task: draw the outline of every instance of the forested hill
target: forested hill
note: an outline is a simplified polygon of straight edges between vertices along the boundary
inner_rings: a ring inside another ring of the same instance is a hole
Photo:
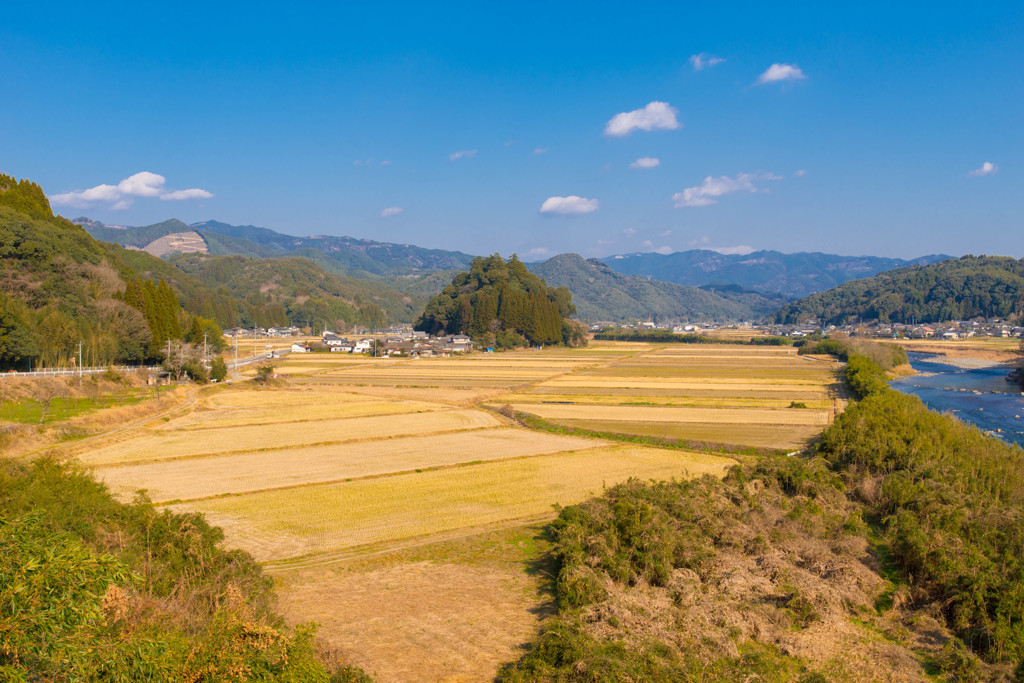
[[[49,366],[70,362],[80,346],[84,363],[138,362],[154,358],[165,340],[182,336],[196,322],[180,307],[178,299],[166,282],[138,279],[136,271],[124,257],[124,250],[98,242],[73,223],[53,214],[41,188],[33,182],[0,174],[0,369],[24,368],[42,363]],[[139,259],[160,262],[147,254],[139,254]]]
[[[467,267],[472,256],[460,252],[425,248],[408,244],[387,243],[344,236],[316,236],[298,237],[255,226],[237,226],[213,220],[190,224],[174,219],[148,226],[122,228],[109,226],[81,216],[74,220],[98,239],[161,254],[166,248],[157,241],[172,235],[195,233],[202,239],[202,247],[189,251],[200,251],[216,255],[236,255],[259,258],[289,256],[311,257],[328,271],[366,276],[388,277],[443,270],[455,270]]]
[[[780,294],[789,299],[803,297],[815,292],[823,291],[857,278],[870,277],[879,273],[901,267],[934,263],[951,257],[943,255],[930,255],[911,260],[865,256],[844,256],[820,253],[796,253],[788,254],[776,251],[758,251],[747,254],[723,254],[708,250],[691,250],[672,254],[638,253],[614,256],[602,259],[620,273],[647,276],[663,281],[692,286],[701,286],[713,283],[733,284],[765,294]]]
[[[995,317],[1019,321],[1024,315],[1024,259],[1018,260],[1011,257],[970,255],[929,265],[902,268],[865,279],[852,281],[832,290],[815,294],[785,306],[774,316],[777,323],[791,324],[812,319],[826,323],[839,324],[860,320],[878,320],[882,322],[920,323]]]
[[[549,286],[569,288],[573,295],[573,300],[580,318],[588,321],[669,320],[750,320],[763,318],[777,310],[787,300],[778,296],[767,296],[735,286],[709,291],[699,288],[618,273],[598,259],[584,259],[577,254],[561,254],[544,262],[530,265],[530,270],[546,281]]]
[[[580,329],[567,319],[576,314],[570,291],[564,287],[550,288],[514,255],[506,262],[498,253],[488,257],[477,257],[472,260],[469,271],[456,274],[450,285],[430,301],[415,325],[415,329],[434,334],[465,334],[487,346],[509,347],[561,343],[575,345],[584,343]]]

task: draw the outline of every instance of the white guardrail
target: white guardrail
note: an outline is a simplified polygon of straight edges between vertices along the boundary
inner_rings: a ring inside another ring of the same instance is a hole
[[[148,371],[158,370],[160,366],[104,366],[104,367],[49,369],[28,371],[13,371],[0,373],[0,378],[33,377],[58,376],[73,376],[95,374],[103,373],[112,370],[117,372]]]

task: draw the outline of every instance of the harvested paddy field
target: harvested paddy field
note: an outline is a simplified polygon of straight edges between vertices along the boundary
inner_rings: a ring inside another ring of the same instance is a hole
[[[728,458],[662,449],[627,446],[608,447],[389,476],[216,498],[193,504],[175,505],[176,510],[202,510],[212,522],[225,528],[233,543],[263,562],[319,554],[481,526],[552,515],[553,505],[574,504],[601,491],[604,486],[633,477],[656,479],[722,474],[734,462]]]
[[[432,359],[373,359],[345,354],[297,355],[275,362],[280,379],[261,389],[246,383],[203,389],[192,405],[159,421],[70,448],[122,497],[145,488],[153,500],[171,509],[201,512],[225,530],[227,545],[250,551],[276,577],[290,621],[319,620],[320,636],[383,681],[430,680],[492,680],[497,664],[517,658],[518,647],[532,636],[545,609],[537,566],[536,531],[522,531],[554,517],[554,506],[579,502],[633,476],[642,480],[722,475],[735,461],[721,455],[553,432],[567,428],[685,440],[714,451],[722,445],[793,450],[821,431],[836,410],[835,364],[796,357],[792,349],[718,345],[697,348],[599,342],[585,349],[552,349]],[[505,405],[542,417],[554,430],[531,430],[501,414]]]
[[[399,419],[389,415],[320,420],[313,422],[274,424],[266,426],[255,424],[233,427],[209,428],[202,431],[200,437],[191,429],[177,430],[170,426],[165,426],[113,445],[88,451],[78,457],[90,465],[147,462],[168,459],[184,459],[201,456],[343,442],[362,439],[378,439],[415,434],[428,434],[491,427],[501,424],[493,415],[479,410],[448,410],[406,414]]]
[[[743,447],[786,449],[800,448],[827,426],[841,407],[835,363],[798,356],[793,348],[717,344],[668,346],[656,348],[542,380],[491,401],[491,406],[508,405],[515,411],[529,413],[556,425],[591,431],[683,440],[732,448]]]
[[[602,441],[537,433],[525,433],[507,426],[445,435],[444,440],[431,436],[420,436],[364,440],[334,445],[246,452],[239,454],[164,461],[135,466],[98,468],[96,472],[115,492],[128,493],[148,487],[150,497],[156,502],[205,498],[226,494],[293,487],[305,484],[346,480],[464,464],[468,453],[474,454],[478,462],[600,447],[604,445]]]

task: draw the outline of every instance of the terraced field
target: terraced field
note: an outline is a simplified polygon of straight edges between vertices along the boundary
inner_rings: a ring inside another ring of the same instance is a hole
[[[324,619],[323,636],[341,648],[359,633],[397,633],[401,636],[360,640],[360,648],[344,655],[379,675],[380,680],[492,680],[493,671],[480,663],[511,660],[537,623],[537,580],[523,573],[525,549],[540,542],[523,531],[554,516],[554,506],[576,503],[632,476],[647,480],[722,474],[735,461],[716,452],[723,446],[793,449],[819,433],[839,407],[834,364],[797,357],[792,350],[741,346],[678,347],[599,342],[580,350],[553,349],[435,359],[373,359],[343,354],[298,354],[275,361],[278,380],[264,389],[245,383],[203,389],[195,402],[175,415],[67,448],[125,498],[144,488],[158,505],[204,513],[225,530],[227,544],[249,551],[277,576],[287,610],[294,620]],[[541,417],[555,426],[701,442],[702,452],[530,429],[507,417],[505,406]],[[489,627],[467,627],[467,608],[488,615]],[[519,539],[499,552],[491,548],[494,539]],[[396,557],[432,557],[403,564]],[[377,563],[386,556],[392,564],[383,570]]]
[[[834,363],[798,356],[793,348],[724,345],[679,345],[643,350],[626,358],[543,380],[492,400],[492,405],[509,404],[514,410],[534,414],[555,424],[594,431],[672,438],[733,448],[741,447],[793,449],[802,447],[825,427],[842,407]]]

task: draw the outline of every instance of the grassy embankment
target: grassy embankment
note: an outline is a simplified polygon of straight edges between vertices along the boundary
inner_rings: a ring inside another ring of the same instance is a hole
[[[861,680],[896,676],[903,680],[1009,680],[1024,674],[1024,453],[952,418],[931,413],[916,399],[887,389],[883,367],[898,364],[901,355],[882,347],[830,349],[848,356],[846,381],[859,400],[838,417],[810,458],[769,458],[734,468],[726,478],[649,484],[633,481],[612,488],[596,499],[564,509],[551,527],[559,611],[522,659],[503,670],[504,680],[750,680]]]

